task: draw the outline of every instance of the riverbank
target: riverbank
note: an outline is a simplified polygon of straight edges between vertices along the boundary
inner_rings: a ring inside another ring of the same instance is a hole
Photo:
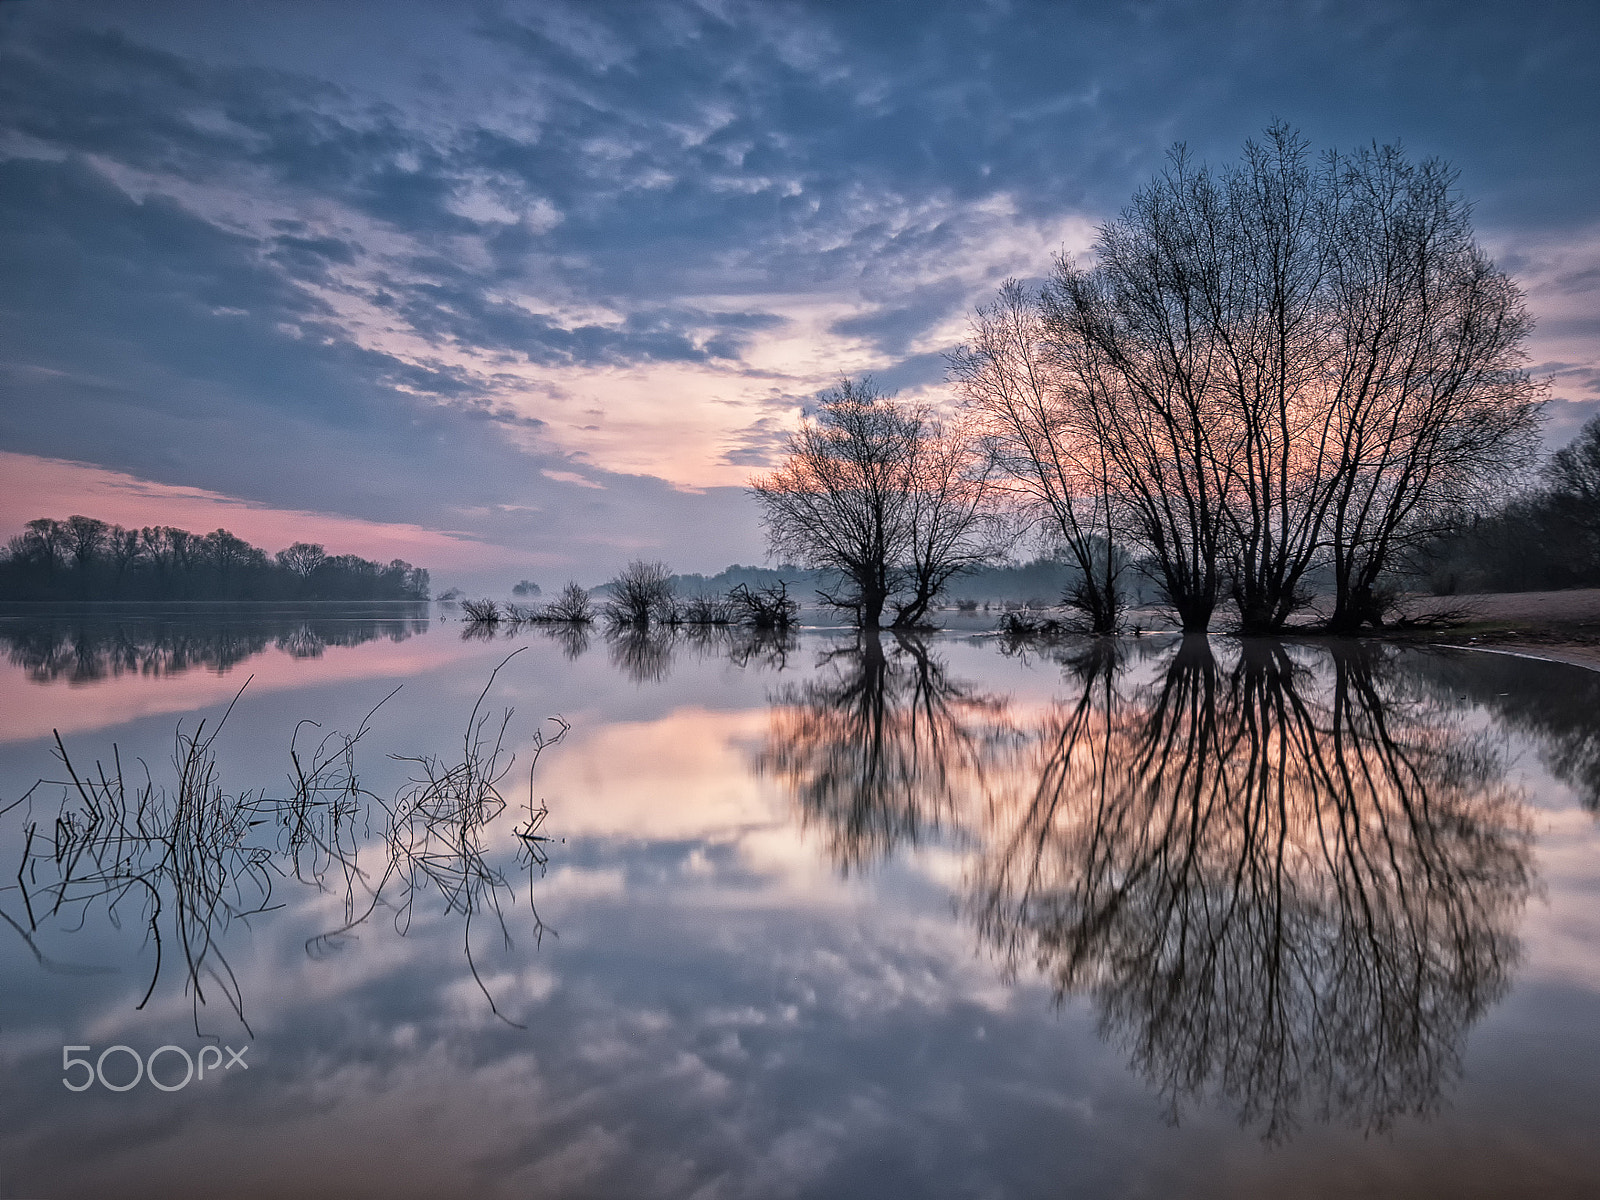
[[[1432,629],[1397,629],[1384,636],[1394,640],[1415,641],[1524,654],[1600,670],[1600,587],[1542,592],[1494,593],[1443,597],[1411,596],[1402,605],[1405,614],[1415,620],[1451,618],[1449,627]]]
[[[1416,593],[1400,598],[1401,623],[1365,635],[1392,642],[1433,644],[1521,654],[1600,670],[1600,587],[1554,591],[1485,593],[1440,597]],[[1131,626],[1153,632],[1173,629],[1170,616],[1156,608],[1139,608],[1128,614]],[[1323,616],[1313,606],[1312,617]]]

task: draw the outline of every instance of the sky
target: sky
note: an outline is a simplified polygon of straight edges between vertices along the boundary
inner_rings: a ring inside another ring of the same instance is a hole
[[[970,312],[1009,277],[1042,278],[1056,253],[1079,257],[1177,143],[1220,165],[1275,119],[1297,126],[1318,150],[1392,141],[1454,164],[1483,246],[1523,285],[1536,322],[1529,366],[1551,382],[1545,441],[1563,445],[1600,404],[1600,6],[1586,3],[748,3],[690,0],[504,3],[0,0],[0,540],[34,517],[83,512],[126,523],[228,528],[272,551],[298,540],[433,568],[436,588],[601,582],[630,558],[662,559],[681,572],[766,561],[758,514],[744,489],[824,388],[864,373],[903,397],[950,404],[944,355],[962,341]]]

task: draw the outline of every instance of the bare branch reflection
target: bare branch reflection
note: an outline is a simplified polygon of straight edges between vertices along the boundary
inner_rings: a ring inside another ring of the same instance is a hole
[[[561,647],[563,655],[567,661],[576,661],[589,650],[591,642],[589,624],[577,622],[549,623],[541,628],[544,636],[556,642]]]
[[[427,631],[429,622],[426,604],[400,603],[364,606],[342,605],[336,611],[311,605],[260,606],[198,605],[168,611],[97,609],[82,612],[10,613],[0,618],[0,638],[10,662],[23,669],[34,683],[83,682],[126,675],[171,676],[199,667],[223,672],[272,648],[298,658],[318,658],[328,646],[352,646],[380,638],[397,642]]]
[[[736,667],[783,671],[800,644],[798,635],[793,625],[772,627],[750,624],[693,623],[636,625],[614,624],[602,634],[611,665],[639,686],[667,683],[679,658],[686,655],[697,661],[725,661]],[[572,622],[533,624],[525,622],[466,623],[459,634],[463,640],[479,642],[514,641],[533,630],[558,643],[566,660],[575,661],[592,649],[594,635],[589,625]]]
[[[833,860],[847,871],[935,829],[952,829],[973,844],[961,907],[1009,975],[1032,966],[1050,982],[1058,999],[1084,994],[1097,1008],[1103,1035],[1122,1047],[1177,1117],[1188,1102],[1219,1101],[1270,1139],[1286,1138],[1306,1118],[1380,1130],[1404,1114],[1431,1114],[1458,1073],[1465,1032],[1505,992],[1519,952],[1514,926],[1532,884],[1529,820],[1494,739],[1463,727],[1459,710],[1397,666],[1392,651],[1359,645],[1309,649],[1249,640],[1221,653],[1205,638],[1188,638],[1147,663],[1127,662],[1124,644],[1085,641],[1057,651],[1071,687],[1040,719],[1024,722],[1000,699],[969,695],[922,645],[901,641],[890,653],[872,640],[834,654],[819,679],[778,695],[760,765],[788,787],[805,822],[822,828]]]
[[[673,663],[675,633],[670,627],[618,624],[608,631],[606,637],[612,665],[621,671],[635,684],[660,684],[669,677]]]
[[[816,678],[784,689],[774,698],[769,739],[757,767],[780,780],[796,798],[803,823],[822,830],[833,859],[846,871],[882,858],[902,842],[916,843],[921,836],[948,823],[965,798],[981,795],[994,755],[1009,748],[1015,736],[1006,721],[1004,702],[952,679],[924,642],[910,635],[896,636],[888,648],[876,633],[863,633],[854,644],[825,652]]]
[[[1061,996],[1091,995],[1105,1035],[1122,1045],[1177,1115],[1184,1101],[1218,1096],[1269,1138],[1287,1137],[1305,1116],[1382,1130],[1401,1114],[1431,1114],[1456,1074],[1465,1031],[1506,989],[1518,952],[1513,925],[1531,886],[1529,828],[1518,793],[1503,781],[1503,761],[1488,737],[1461,730],[1451,710],[1409,690],[1384,654],[1362,645],[1334,648],[1312,668],[1281,644],[1248,642],[1225,670],[1204,639],[1185,640],[1154,683],[1120,690],[1108,674],[1053,716],[1039,741],[1033,793],[1002,809],[972,878],[969,909],[984,939],[999,949],[1010,968],[1031,960]]]

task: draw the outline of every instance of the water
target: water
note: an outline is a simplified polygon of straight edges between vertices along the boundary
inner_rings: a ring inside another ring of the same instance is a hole
[[[858,645],[840,632],[808,631],[795,640],[463,637],[463,626],[411,609],[200,610],[27,612],[0,616],[0,973],[0,1196],[965,1196],[1594,1195],[1600,1186],[1592,1116],[1600,1099],[1600,674],[1496,654],[1144,638],[1107,652],[1080,645],[1028,649],[965,633]]]

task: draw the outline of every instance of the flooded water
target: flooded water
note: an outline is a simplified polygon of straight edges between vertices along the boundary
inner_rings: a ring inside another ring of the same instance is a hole
[[[1028,648],[969,633],[869,640],[813,629],[791,640],[526,634],[475,638],[424,610],[174,608],[0,615],[0,1197],[365,1196],[1593,1196],[1600,1188],[1600,673],[1502,655],[1380,646],[1142,639]]]

